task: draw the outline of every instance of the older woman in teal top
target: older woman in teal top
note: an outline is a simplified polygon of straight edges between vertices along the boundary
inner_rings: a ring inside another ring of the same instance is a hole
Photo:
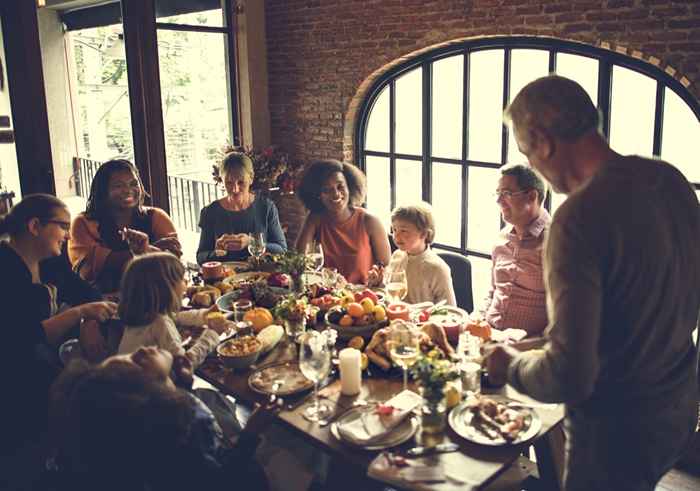
[[[202,209],[199,224],[201,230],[200,241],[197,253],[197,260],[200,264],[211,260],[228,261],[246,259],[249,255],[247,249],[251,233],[262,233],[266,243],[266,251],[274,254],[285,252],[288,247],[280,224],[278,211],[274,203],[268,198],[252,193],[250,188],[253,181],[254,173],[252,160],[244,153],[232,152],[223,159],[220,169],[227,195]]]

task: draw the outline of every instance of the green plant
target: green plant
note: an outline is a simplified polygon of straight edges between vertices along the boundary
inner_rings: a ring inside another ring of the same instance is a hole
[[[452,362],[442,357],[442,353],[438,350],[434,349],[429,352],[420,356],[410,369],[413,378],[419,383],[423,390],[423,396],[430,403],[438,403],[443,399],[444,395],[443,391],[448,381],[459,379],[459,373]]]
[[[300,321],[305,320],[309,306],[306,297],[297,297],[293,294],[290,294],[282,299],[273,309],[273,313],[276,318],[293,321]]]
[[[310,265],[310,259],[304,254],[289,250],[279,256],[278,257],[277,262],[279,271],[290,275],[295,280],[301,277]]]
[[[255,174],[251,189],[256,190],[267,190],[278,186],[287,192],[293,191],[304,167],[304,163],[300,161],[290,161],[289,156],[273,145],[263,150],[256,150],[249,147],[237,147],[227,144],[221,150],[218,160],[221,161],[226,154],[233,152],[242,152],[252,159]],[[222,182],[219,165],[213,165],[213,180],[218,183]]]

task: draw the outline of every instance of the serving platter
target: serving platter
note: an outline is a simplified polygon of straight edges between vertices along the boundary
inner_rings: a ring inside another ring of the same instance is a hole
[[[314,383],[303,375],[300,370],[298,362],[286,362],[277,364],[269,365],[257,369],[248,377],[248,385],[255,392],[267,395],[274,394],[281,396],[286,396],[306,391],[313,389]],[[280,381],[284,381],[276,390],[273,390],[273,385]]]

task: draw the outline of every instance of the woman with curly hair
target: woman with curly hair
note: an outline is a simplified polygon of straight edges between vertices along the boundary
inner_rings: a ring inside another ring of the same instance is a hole
[[[387,265],[390,257],[390,248],[386,232],[379,219],[362,208],[366,193],[366,179],[364,174],[354,165],[334,160],[321,160],[312,163],[302,178],[299,190],[299,197],[310,212],[302,228],[297,244],[297,251],[304,253],[308,245],[314,241],[319,242],[323,249],[325,267],[336,268],[350,283],[366,283],[369,269],[375,264]]]
[[[94,284],[103,292],[113,292],[118,290],[124,267],[134,254],[157,251],[169,251],[179,257],[183,253],[174,225],[167,213],[159,208],[143,206],[145,192],[136,167],[128,160],[116,159],[103,163],[93,178],[85,212],[75,218],[70,229],[69,256],[74,268],[86,280]]]

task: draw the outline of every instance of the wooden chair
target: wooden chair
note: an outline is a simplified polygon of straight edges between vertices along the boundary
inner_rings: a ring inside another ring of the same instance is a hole
[[[437,254],[450,266],[453,286],[457,303],[459,307],[470,313],[474,310],[472,287],[471,265],[468,259],[463,255],[447,251],[441,251]]]

